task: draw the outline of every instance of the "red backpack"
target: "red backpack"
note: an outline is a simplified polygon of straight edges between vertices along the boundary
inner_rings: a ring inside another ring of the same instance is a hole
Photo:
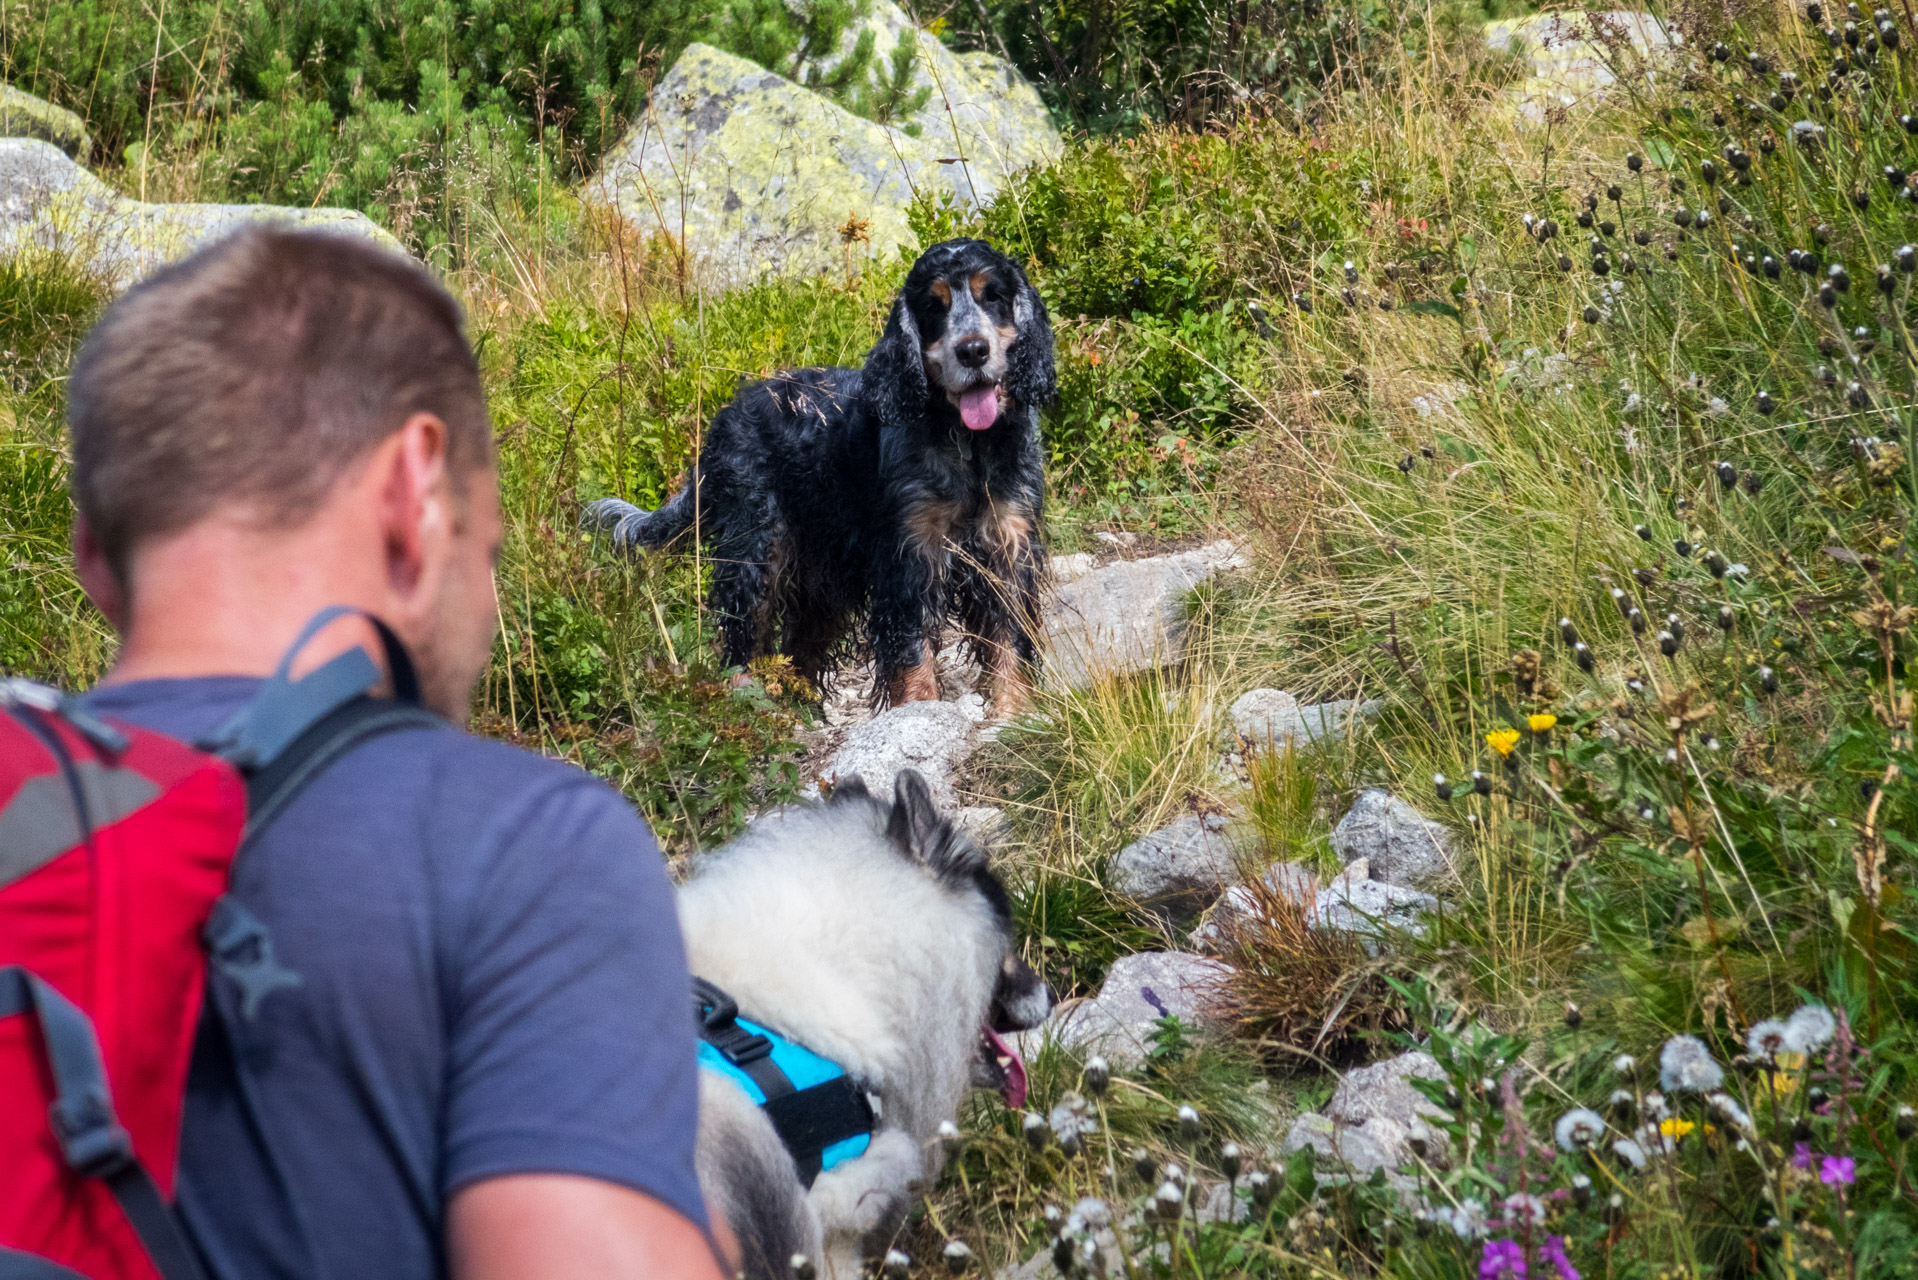
[[[288,674],[294,657],[318,630],[350,611],[336,605],[313,618],[255,698],[211,739],[190,746],[164,735],[96,717],[70,696],[23,681],[0,681],[0,1279],[201,1280],[201,1267],[171,1213],[184,1092],[209,968],[238,984],[243,1010],[300,979],[277,963],[265,926],[225,893],[235,859],[303,784],[362,741],[392,729],[445,723],[421,708],[412,665],[396,638],[377,619],[395,697],[373,697],[382,673],[364,649],[349,649],[295,682]]]

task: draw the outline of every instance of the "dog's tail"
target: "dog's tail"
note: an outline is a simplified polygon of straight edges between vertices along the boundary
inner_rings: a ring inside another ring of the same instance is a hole
[[[692,527],[695,517],[694,484],[688,483],[678,494],[657,510],[648,511],[616,498],[604,498],[586,504],[581,513],[581,528],[607,533],[616,548],[629,552],[639,547],[660,548],[675,540]]]

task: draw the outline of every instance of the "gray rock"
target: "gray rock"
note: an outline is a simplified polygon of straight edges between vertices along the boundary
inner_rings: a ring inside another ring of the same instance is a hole
[[[800,80],[835,69],[865,31],[873,33],[873,67],[889,68],[899,42],[916,44],[912,85],[927,92],[926,102],[901,121],[901,132],[921,144],[940,164],[939,173],[961,201],[983,203],[1017,170],[1056,159],[1063,145],[1042,98],[1013,66],[990,52],[957,53],[947,48],[940,39],[916,28],[910,16],[893,0],[872,0],[865,19],[848,29],[835,53],[801,68]],[[964,164],[941,163],[954,157],[965,157]]]
[[[898,39],[916,39],[923,53],[918,74],[937,71],[948,96],[935,98],[940,129],[918,126],[918,136],[856,116],[818,93],[746,60],[703,44],[692,43],[654,89],[646,114],[607,157],[585,195],[614,209],[643,237],[662,239],[680,269],[716,288],[744,286],[772,274],[841,274],[919,247],[905,215],[917,189],[944,194],[964,206],[988,200],[1013,170],[1057,156],[1061,143],[1037,94],[1011,67],[988,55],[956,55],[916,32],[891,0],[877,0],[868,18],[883,62]]]
[[[1446,1116],[1406,1082],[1410,1079],[1442,1080],[1445,1074],[1433,1058],[1421,1052],[1413,1052],[1345,1074],[1324,1114],[1306,1112],[1296,1120],[1284,1143],[1287,1154],[1310,1147],[1323,1159],[1345,1167],[1356,1177],[1367,1177],[1377,1170],[1395,1171],[1414,1161],[1408,1140],[1421,1127],[1435,1138],[1427,1157],[1436,1161],[1443,1157],[1436,1147],[1436,1131],[1426,1126],[1426,1118]]]
[[[1046,679],[1067,688],[1083,688],[1098,677],[1147,671],[1177,658],[1185,626],[1185,599],[1193,589],[1222,570],[1244,567],[1250,562],[1236,543],[1226,539],[1191,551],[1110,563],[1060,585],[1044,616],[1047,647]]]
[[[1290,693],[1274,689],[1255,689],[1242,696],[1232,704],[1228,714],[1235,733],[1250,744],[1267,744],[1278,747],[1303,745],[1342,734],[1346,723],[1355,715],[1370,717],[1385,705],[1379,700],[1341,700],[1303,705]]]
[[[1216,815],[1187,815],[1125,847],[1112,859],[1109,876],[1115,890],[1173,923],[1182,923],[1196,917],[1214,902],[1225,889],[1241,881],[1237,858],[1228,835],[1226,819]]]
[[[1176,1016],[1191,1030],[1204,1036],[1218,1029],[1205,1010],[1210,997],[1231,974],[1229,967],[1213,959],[1183,952],[1147,952],[1124,957],[1115,962],[1096,996],[1061,1008],[1040,1030],[1024,1033],[1023,1044],[1034,1049],[1047,1040],[1089,1053],[1100,1052],[1117,1064],[1136,1063],[1144,1058],[1161,1017]]]
[[[914,768],[925,778],[939,807],[950,811],[959,807],[953,776],[976,746],[976,720],[960,704],[938,701],[917,701],[893,708],[849,730],[820,777],[823,783],[834,785],[858,776],[875,796],[892,796],[896,776],[901,769]]]
[[[989,850],[1009,843],[1015,838],[1011,825],[1004,811],[992,805],[961,806],[952,816],[953,823]]]
[[[1326,1115],[1339,1124],[1358,1125],[1372,1119],[1385,1119],[1407,1130],[1421,1117],[1446,1117],[1446,1113],[1407,1082],[1411,1080],[1444,1081],[1446,1072],[1432,1055],[1416,1050],[1345,1073],[1326,1108]]]
[[[92,142],[83,119],[75,113],[8,85],[0,85],[0,137],[37,139],[51,143],[77,161],[84,161],[91,152]]]
[[[1418,917],[1423,913],[1436,911],[1440,904],[1437,898],[1423,891],[1343,874],[1318,893],[1313,910],[1312,927],[1375,937],[1380,936],[1387,928],[1403,930],[1415,935],[1423,934],[1424,926]]]
[[[1405,1149],[1406,1131],[1389,1121],[1377,1121],[1355,1127],[1338,1125],[1322,1114],[1307,1111],[1296,1119],[1285,1140],[1284,1149],[1287,1155],[1309,1147],[1322,1159],[1347,1168],[1357,1177],[1366,1178],[1377,1169],[1395,1170],[1407,1161],[1409,1154]]]
[[[1346,863],[1365,858],[1372,879],[1388,884],[1431,890],[1456,879],[1450,835],[1444,826],[1427,818],[1411,805],[1382,789],[1371,789],[1362,793],[1331,834],[1331,844]]]
[[[1092,571],[1096,565],[1096,558],[1090,553],[1081,552],[1057,555],[1049,557],[1049,569],[1053,583],[1061,585],[1073,581]]]
[[[250,224],[268,223],[364,237],[400,252],[397,242],[363,214],[353,210],[249,205],[147,203],[121,196],[50,142],[32,138],[0,138],[0,257],[38,250],[58,255],[113,288],[122,288],[163,265]]]
[[[1235,926],[1244,921],[1261,917],[1270,898],[1256,894],[1251,887],[1241,884],[1228,889],[1218,900],[1190,936],[1194,946],[1216,947],[1224,944]],[[1306,864],[1280,862],[1269,866],[1259,878],[1272,896],[1303,911],[1309,911],[1314,906],[1320,886],[1316,872]]]
[[[1524,119],[1542,123],[1549,111],[1579,104],[1597,105],[1614,93],[1620,72],[1653,76],[1676,70],[1675,48],[1683,42],[1679,34],[1647,12],[1628,10],[1536,14],[1491,22],[1484,27],[1485,44],[1496,51],[1519,47],[1529,56],[1529,74],[1509,92]]]

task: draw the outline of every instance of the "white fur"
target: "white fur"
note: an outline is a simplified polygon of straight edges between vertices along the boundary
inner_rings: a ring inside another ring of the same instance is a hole
[[[866,1154],[818,1177],[805,1201],[822,1235],[829,1274],[856,1275],[861,1240],[901,1215],[915,1186],[938,1173],[937,1127],[955,1117],[967,1092],[1008,940],[989,904],[971,886],[947,887],[927,867],[897,850],[886,837],[886,807],[862,799],[786,811],[753,827],[730,847],[702,859],[678,896],[691,970],[734,996],[743,1017],[766,1024],[841,1065],[880,1098],[881,1126]],[[702,1146],[708,1141],[707,1123],[738,1126],[709,1106],[702,1114]],[[714,1200],[738,1199],[708,1189]]]

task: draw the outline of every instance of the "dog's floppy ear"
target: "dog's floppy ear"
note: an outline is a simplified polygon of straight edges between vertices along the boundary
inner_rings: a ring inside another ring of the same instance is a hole
[[[1038,408],[1051,403],[1058,396],[1054,359],[1054,340],[1043,300],[1021,271],[1019,288],[1014,300],[1014,316],[1017,333],[1009,352],[1005,387],[1014,399],[1027,407]]]
[[[903,292],[895,300],[891,315],[878,343],[869,352],[862,372],[861,400],[883,426],[898,426],[923,418],[929,393],[920,334]]]
[[[927,783],[916,770],[904,769],[896,776],[895,799],[888,821],[887,837],[900,853],[924,864],[946,886],[958,889],[987,868],[987,857],[977,844],[955,828],[940,814]]]

